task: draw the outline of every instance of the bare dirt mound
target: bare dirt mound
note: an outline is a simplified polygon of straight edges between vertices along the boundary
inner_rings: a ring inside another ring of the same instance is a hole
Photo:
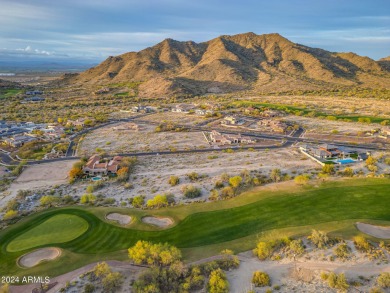
[[[115,221],[122,225],[127,225],[131,222],[132,218],[130,216],[117,213],[111,213],[107,215],[106,214],[106,219]]]
[[[356,225],[358,229],[359,230],[364,233],[377,238],[384,239],[390,239],[390,226],[379,226],[367,224],[365,223],[357,222]]]
[[[146,216],[148,217],[143,217],[142,220],[145,223],[153,225],[159,227],[163,227],[161,228],[167,227],[173,224],[174,223],[172,219],[168,218],[162,218],[154,217]]]
[[[61,255],[61,251],[59,248],[55,248],[51,247],[53,248],[47,248],[39,249],[30,253],[23,255],[20,259],[19,257],[18,263],[23,267],[30,268],[35,266],[39,264],[40,262],[45,261],[49,261],[53,260],[57,258]]]

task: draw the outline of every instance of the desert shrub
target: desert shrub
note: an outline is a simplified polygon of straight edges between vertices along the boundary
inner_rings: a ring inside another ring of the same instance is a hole
[[[269,286],[271,285],[271,281],[269,276],[267,273],[259,271],[256,271],[253,273],[252,282],[256,287],[260,287]]]
[[[379,275],[377,279],[377,283],[380,287],[385,288],[390,288],[390,273],[386,272],[384,272]]]
[[[327,174],[333,174],[335,173],[334,166],[333,164],[325,164],[322,168],[322,173]]]
[[[137,196],[135,196],[132,200],[131,204],[136,208],[140,208],[144,205],[145,201],[145,197],[141,195]]]
[[[199,174],[195,172],[190,172],[192,173],[186,174],[188,178],[192,181],[196,181],[200,178]]]
[[[294,178],[294,182],[299,185],[303,185],[308,184],[306,183],[310,180],[310,176],[307,174],[301,174],[303,175],[299,175]]]
[[[164,207],[168,205],[168,200],[166,195],[161,195],[157,194],[153,199],[148,200],[146,205],[147,205],[148,208],[159,208]]]
[[[349,177],[353,177],[354,173],[353,169],[350,167],[346,167],[343,172],[342,171],[343,176]]]
[[[329,238],[325,232],[316,230],[313,229],[311,234],[308,238],[317,248],[324,249],[329,243]]]
[[[14,210],[8,210],[3,216],[3,220],[9,220],[14,218],[18,216],[18,211]]]
[[[90,193],[89,194],[85,194],[81,196],[80,201],[81,204],[88,204],[86,203],[93,204],[96,200],[96,196]]]
[[[229,179],[229,183],[233,188],[237,188],[241,185],[242,181],[243,180],[241,176],[233,176],[235,177],[230,177]]]
[[[341,292],[346,292],[349,287],[349,284],[348,284],[344,274],[342,273],[338,275],[336,273],[332,272],[327,276],[327,280],[329,287],[337,289]]]
[[[89,283],[88,283],[86,284],[85,284],[84,288],[83,293],[93,293],[95,290],[95,286],[93,284]]]
[[[225,273],[220,269],[215,269],[217,270],[212,271],[210,275],[208,286],[208,292],[213,293],[225,293],[229,292],[229,284],[226,277]]]
[[[195,198],[201,196],[201,189],[196,187],[192,185],[187,185],[183,187],[182,190],[183,193],[186,198]]]
[[[344,259],[348,258],[351,254],[351,250],[349,246],[345,243],[341,243],[341,244],[337,246],[334,250],[334,254],[338,257],[342,259]]]
[[[239,266],[240,262],[237,256],[235,256],[232,250],[231,250],[226,249],[221,251],[221,255],[223,255],[223,258],[219,260],[217,260],[217,262],[220,268],[224,270],[228,270],[236,268]]]
[[[103,204],[106,205],[111,205],[115,203],[117,201],[113,198],[106,198],[103,200]]]
[[[168,181],[168,183],[172,186],[178,185],[180,181],[179,177],[177,176],[172,175],[172,177],[171,175]]]
[[[254,255],[256,255],[260,260],[264,260],[268,258],[278,249],[290,244],[290,239],[286,238],[287,239],[279,239],[271,241],[262,241],[258,242],[256,247],[253,251]]]
[[[40,205],[43,206],[51,206],[59,202],[60,200],[60,198],[56,196],[48,195],[44,196],[43,195],[40,199]]]
[[[214,201],[219,199],[219,192],[215,189],[213,189],[210,191],[209,200]]]
[[[215,182],[215,188],[218,189],[225,187],[224,186],[224,185],[223,181],[218,180],[218,181]]]
[[[292,240],[289,244],[289,249],[290,253],[295,254],[293,255],[299,256],[303,254],[304,254],[305,250],[303,243],[301,239],[295,239],[297,240]]]
[[[371,246],[370,244],[364,236],[357,236],[353,238],[353,243],[354,241],[355,246],[359,251],[364,252],[368,252],[370,250]]]
[[[13,210],[17,210],[19,208],[20,204],[20,202],[16,199],[12,199],[8,201],[4,210],[5,211]]]
[[[189,276],[186,277],[184,283],[182,284],[182,288],[184,292],[193,291],[199,290],[203,288],[205,279],[203,275],[202,277],[199,267],[193,267],[190,271],[190,272]]]
[[[222,199],[230,198],[234,196],[234,190],[231,186],[227,186],[222,189],[220,194]]]

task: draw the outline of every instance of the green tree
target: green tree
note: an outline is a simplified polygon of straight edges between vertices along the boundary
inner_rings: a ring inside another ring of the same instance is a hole
[[[179,249],[166,243],[164,244],[154,244],[150,242],[140,240],[132,247],[128,249],[129,258],[133,260],[135,264],[148,264],[154,266],[167,266],[172,264],[181,259],[181,253]]]
[[[212,271],[210,275],[208,286],[208,292],[213,293],[225,293],[229,292],[229,284],[226,277],[225,273],[220,269],[215,269],[217,270]]]

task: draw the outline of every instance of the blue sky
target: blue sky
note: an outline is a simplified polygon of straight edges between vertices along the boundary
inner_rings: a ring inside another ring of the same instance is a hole
[[[80,59],[100,61],[111,55],[116,55],[130,51],[137,51],[157,43],[166,38],[171,38],[182,41],[191,40],[202,42],[221,35],[228,35],[252,31],[257,34],[277,32],[295,42],[332,51],[351,52],[377,59],[390,55],[390,0],[266,0],[186,0],[61,0],[0,0],[0,60],[22,60],[26,58],[47,60],[60,59]]]

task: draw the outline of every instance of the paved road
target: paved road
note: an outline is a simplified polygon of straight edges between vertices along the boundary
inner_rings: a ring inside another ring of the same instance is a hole
[[[313,140],[301,137],[305,129],[300,128],[291,135],[292,136],[276,134],[267,134],[256,132],[251,132],[235,130],[221,130],[222,133],[229,134],[239,134],[252,137],[267,139],[279,140],[281,143],[277,145],[265,146],[253,146],[249,145],[244,147],[238,146],[230,146],[215,148],[211,148],[188,150],[152,152],[124,153],[117,155],[124,156],[144,156],[163,155],[210,152],[223,151],[229,148],[232,149],[255,149],[259,150],[264,149],[276,149],[289,147],[295,143],[299,142],[314,143],[334,143],[334,141],[328,140]],[[37,161],[31,161],[27,163],[29,165],[77,159],[81,157],[74,156],[73,147],[76,146],[75,140],[80,136],[96,129],[102,128],[119,122],[127,122],[134,121],[156,125],[161,124],[158,122],[153,122],[139,119],[151,114],[142,114],[133,117],[122,119],[112,120],[94,127],[83,130],[69,137],[70,143],[65,157],[61,158],[49,159]],[[367,144],[361,144],[357,145],[348,143],[343,143],[337,142],[337,145],[341,146],[365,149],[370,150],[389,150],[389,147],[381,147],[377,145]],[[182,127],[191,131],[210,131],[214,128],[203,126],[196,126],[180,125],[179,123],[178,127]],[[0,158],[5,164],[13,165],[20,163],[14,160],[4,153],[0,151]]]

